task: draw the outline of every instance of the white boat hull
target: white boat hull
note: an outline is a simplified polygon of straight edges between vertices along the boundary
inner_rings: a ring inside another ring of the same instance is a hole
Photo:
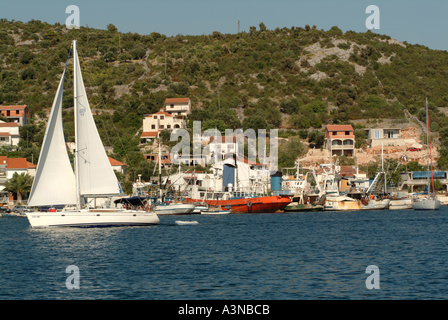
[[[140,226],[155,225],[159,224],[159,218],[154,212],[136,211],[111,211],[101,210],[89,211],[74,211],[52,212],[37,212],[27,213],[26,215],[30,223],[33,228],[56,227],[99,227],[122,226]]]
[[[157,206],[155,207],[153,212],[154,212],[158,215],[185,215],[190,214],[194,211],[195,207],[195,205],[191,204],[168,204],[170,205],[162,206]]]
[[[418,201],[414,202],[412,206],[414,210],[438,210],[440,207],[440,201],[436,199],[425,199]]]
[[[393,199],[390,201],[389,208],[391,210],[397,210],[412,209],[412,199],[410,198],[406,198],[408,199]]]

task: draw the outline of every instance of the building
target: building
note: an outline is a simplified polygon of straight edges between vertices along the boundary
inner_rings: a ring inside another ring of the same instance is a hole
[[[349,157],[353,157],[354,154],[355,144],[354,128],[350,125],[327,125],[325,132],[325,149],[329,150],[331,156],[338,155],[343,155]]]
[[[164,112],[168,113],[174,116],[188,116],[191,112],[191,102],[190,98],[167,98],[165,102],[165,105]]]
[[[223,160],[228,156],[225,155],[231,155],[231,158],[235,154],[237,154],[238,142],[237,144],[238,138],[235,136],[217,136],[219,137],[212,136],[210,138],[210,142],[208,146],[209,154],[210,159]]]
[[[376,128],[374,129],[366,129],[368,143],[369,143],[370,147],[374,147],[383,145],[384,146],[404,146],[405,142],[401,135],[401,129],[395,128]]]
[[[108,158],[113,170],[117,172],[121,173],[124,175],[126,175],[126,167],[127,165],[121,162],[110,157],[108,157]]]
[[[426,190],[429,182],[430,185],[432,183],[431,178],[431,171],[414,171],[412,172],[404,172],[400,173],[401,180],[398,187],[398,190],[410,190],[411,192],[422,191]],[[448,191],[448,175],[446,171],[434,171],[432,176],[434,180],[439,180],[444,187],[444,189]]]
[[[19,133],[19,125],[18,123],[10,122],[1,122],[0,120],[0,147],[3,146],[17,146],[19,142],[20,138]]]
[[[146,116],[143,121],[143,132],[141,136],[141,142],[146,143],[154,139],[159,137],[160,132],[164,130],[164,129],[173,130],[182,128],[186,128],[186,121],[183,116],[173,115],[162,110],[154,114]]]
[[[1,116],[7,118],[9,122],[13,122],[18,123],[19,126],[21,126],[29,124],[30,118],[30,113],[29,108],[25,105],[20,105],[18,106],[0,106],[0,112]]]

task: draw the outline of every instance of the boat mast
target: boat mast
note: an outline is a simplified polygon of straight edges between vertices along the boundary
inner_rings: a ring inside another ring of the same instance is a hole
[[[429,151],[428,156],[430,157],[431,167],[431,180],[433,189],[433,196],[435,192],[434,186],[433,171],[432,159],[431,142],[430,135],[429,116],[429,111],[427,97],[426,99],[426,105],[427,123],[427,132],[428,130],[427,138]],[[428,195],[430,186],[429,183],[429,178],[428,181]],[[429,170],[429,161],[428,163],[428,172]]]
[[[76,40],[73,40],[74,60],[74,110],[75,132],[75,170],[76,192],[76,204],[78,212],[81,208],[80,192],[79,181],[79,155],[78,148],[79,150],[78,141],[78,112],[77,89],[77,64],[76,62],[78,58],[76,44]]]

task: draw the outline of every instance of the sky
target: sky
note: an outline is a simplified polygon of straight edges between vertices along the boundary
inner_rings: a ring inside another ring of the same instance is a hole
[[[240,20],[240,30],[248,32],[251,25],[258,28],[261,21],[269,29],[288,27],[304,27],[307,23],[311,26],[316,25],[318,29],[328,30],[336,25],[344,32],[350,30],[358,32],[367,32],[366,21],[372,13],[366,13],[366,8],[370,5],[378,6],[380,13],[380,21],[379,30],[373,29],[375,33],[388,35],[395,39],[413,44],[420,44],[436,50],[448,50],[448,1],[435,0],[300,0],[162,0],[12,0],[0,0],[0,18],[26,22],[32,19],[39,20],[53,24],[57,22],[64,24],[70,15],[65,9],[70,5],[76,5],[80,12],[80,25],[104,30],[110,22],[121,32],[136,32],[143,35],[157,32],[169,36],[210,34],[214,31],[236,34],[238,30],[238,20]]]

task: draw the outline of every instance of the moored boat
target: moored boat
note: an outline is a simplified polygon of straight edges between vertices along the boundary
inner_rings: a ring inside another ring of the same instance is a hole
[[[232,213],[274,213],[279,210],[283,210],[291,201],[289,197],[281,196],[260,196],[262,197],[244,198],[242,197],[238,199],[220,200],[213,200],[195,199],[187,198],[186,201],[191,203],[200,202],[205,202],[211,206],[220,206],[224,211],[232,210]]]

